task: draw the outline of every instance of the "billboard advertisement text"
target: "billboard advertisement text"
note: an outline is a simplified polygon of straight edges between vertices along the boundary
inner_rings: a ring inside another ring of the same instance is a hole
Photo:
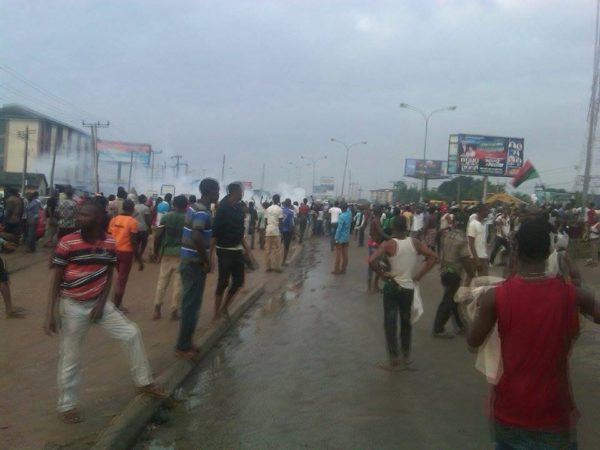
[[[448,174],[477,175],[486,175],[500,177],[513,177],[522,166],[524,161],[524,138],[483,136],[478,135],[457,134],[450,136],[448,159]]]

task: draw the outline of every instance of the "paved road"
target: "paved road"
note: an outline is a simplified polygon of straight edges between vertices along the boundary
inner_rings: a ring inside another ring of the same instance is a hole
[[[436,269],[424,281],[425,314],[414,330],[414,355],[416,371],[391,373],[377,369],[375,364],[385,358],[381,300],[379,296],[365,294],[365,249],[352,249],[349,273],[345,276],[330,276],[331,256],[324,241],[310,243],[289,279],[287,288],[281,295],[262,300],[207,359],[179,392],[183,400],[172,413],[169,422],[145,434],[137,447],[154,449],[223,448],[332,448],[483,449],[492,447],[484,411],[489,394],[484,379],[473,368],[474,356],[468,352],[463,338],[436,340],[430,336],[430,328],[440,292]],[[595,336],[588,325],[574,356],[575,381],[585,419],[582,423],[582,448],[593,448],[600,435],[594,423],[600,416],[596,403],[585,391],[599,393],[600,384],[596,379],[597,368],[585,361],[595,357]]]

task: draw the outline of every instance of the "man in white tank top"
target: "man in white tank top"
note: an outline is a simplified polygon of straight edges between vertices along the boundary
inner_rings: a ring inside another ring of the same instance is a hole
[[[386,280],[383,291],[384,311],[384,326],[389,361],[378,365],[379,368],[387,370],[402,370],[407,368],[410,363],[411,337],[411,312],[415,285],[434,265],[436,261],[436,256],[425,244],[415,238],[407,237],[408,232],[406,218],[402,216],[396,216],[392,223],[392,239],[383,242],[369,258],[369,263],[373,270]],[[379,259],[383,256],[389,260],[389,269],[382,269]],[[401,360],[398,338],[398,319],[400,319],[400,341],[402,353]],[[425,261],[420,262],[423,256]]]

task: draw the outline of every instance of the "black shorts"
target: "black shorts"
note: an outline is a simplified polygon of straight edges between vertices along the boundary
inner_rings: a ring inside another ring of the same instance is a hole
[[[244,283],[245,276],[243,252],[242,250],[230,250],[217,248],[216,250],[218,259],[218,279],[216,291],[216,295],[221,295],[229,285],[230,277],[231,279],[231,289],[239,289]]]
[[[5,262],[1,257],[0,260],[0,282],[8,282],[9,280],[8,273]]]

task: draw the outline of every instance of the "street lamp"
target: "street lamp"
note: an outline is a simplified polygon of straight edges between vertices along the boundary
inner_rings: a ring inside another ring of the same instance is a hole
[[[334,138],[330,138],[331,142],[339,143],[339,144],[343,145],[346,149],[346,156],[342,185],[340,196],[341,197],[343,198],[344,189],[345,185],[345,180],[348,163],[349,153],[350,148],[357,145],[365,145],[368,143],[365,141],[358,142],[348,145],[341,141]]]
[[[458,108],[456,106],[452,106],[441,108],[434,110],[429,113],[426,113],[420,109],[411,105],[405,103],[401,103],[399,107],[406,109],[419,113],[423,117],[425,121],[425,131],[423,153],[423,160],[426,160],[427,149],[428,127],[429,120],[434,114],[445,111],[454,111]],[[427,187],[427,180],[425,172],[423,173],[421,194],[420,196],[422,202],[424,193]]]
[[[319,161],[324,160],[328,158],[327,156],[316,158],[311,157],[301,156],[301,159],[308,161],[312,164],[313,168],[312,179],[312,186],[311,191],[313,195],[314,193],[315,181],[316,163]]]

